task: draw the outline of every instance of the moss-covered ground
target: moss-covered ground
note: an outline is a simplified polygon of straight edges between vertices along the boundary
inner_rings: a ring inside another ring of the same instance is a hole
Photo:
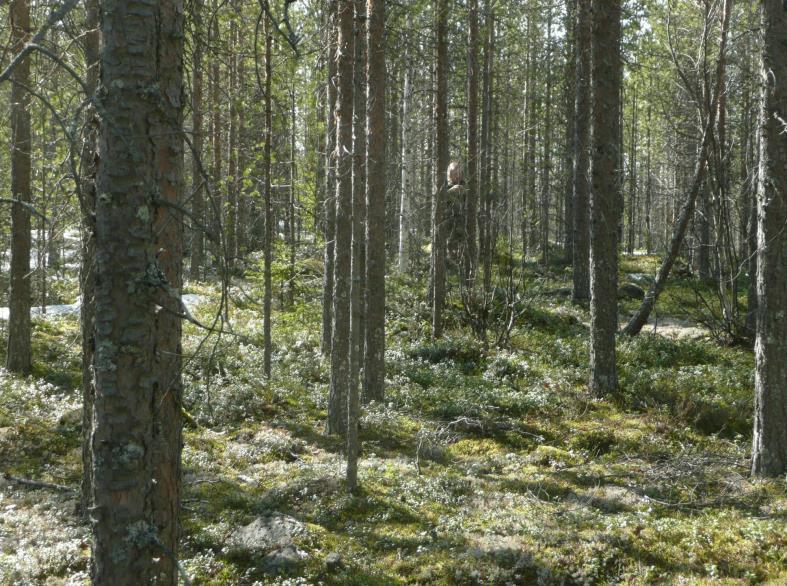
[[[753,396],[753,356],[746,348],[720,346],[711,340],[646,334],[618,342],[621,395],[600,399],[587,395],[587,311],[548,291],[566,284],[565,271],[547,271],[527,290],[528,305],[517,320],[506,349],[487,349],[458,326],[458,301],[451,300],[448,335],[435,345],[428,341],[428,309],[423,289],[406,279],[389,279],[386,401],[365,406],[362,422],[361,491],[352,497],[343,489],[342,442],[324,434],[329,369],[319,349],[320,307],[314,286],[304,288],[295,307],[274,314],[274,374],[269,382],[262,373],[260,290],[253,279],[236,283],[230,314],[233,333],[204,341],[205,332],[190,323],[185,326],[185,413],[182,564],[194,584],[787,584],[787,490],[784,480],[754,480],[748,474]],[[23,381],[0,371],[0,465],[4,474],[77,488],[80,474],[79,337],[74,317],[35,322],[35,376]],[[76,493],[0,479],[0,584],[79,584],[87,581],[89,531],[75,513]],[[274,511],[299,519],[308,529],[295,539],[302,563],[286,575],[265,574],[254,555],[240,555],[227,545],[231,532],[256,517]],[[207,299],[194,313],[209,324],[220,296],[216,286],[189,287]],[[653,272],[653,258],[625,259],[624,273]],[[662,313],[677,315],[682,281],[666,293]],[[341,556],[339,567],[326,568],[325,557],[334,552]]]

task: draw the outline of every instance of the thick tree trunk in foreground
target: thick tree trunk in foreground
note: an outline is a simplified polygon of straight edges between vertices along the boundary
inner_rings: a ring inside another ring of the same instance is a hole
[[[352,162],[353,62],[353,0],[339,0],[338,17],[339,32],[337,50],[337,89],[336,116],[337,144],[336,158],[337,162],[335,254],[334,261],[333,319],[331,350],[331,377],[328,410],[328,433],[345,435],[347,427],[347,401],[350,378],[350,328],[352,221]]]
[[[385,394],[385,222],[386,213],[385,204],[386,169],[385,162],[385,117],[386,73],[385,50],[385,0],[370,0],[368,4],[368,48],[367,88],[368,94],[366,108],[367,125],[366,188],[367,207],[366,248],[366,315],[363,395],[365,399],[383,401]]]
[[[93,522],[93,581],[99,585],[176,584],[181,438],[180,311],[182,218],[166,202],[178,202],[182,189],[183,139],[182,134],[182,99],[183,3],[179,0],[163,0],[154,4],[113,0],[102,1],[101,91],[104,96],[100,135],[96,214],[96,382],[95,425],[92,438],[94,487],[91,514]]]
[[[31,277],[30,264],[31,242],[31,222],[29,209],[23,205],[12,204],[11,209],[11,249],[8,336],[6,366],[9,371],[27,375],[31,370]],[[26,89],[30,84],[30,57],[28,56],[18,63],[11,76],[11,103],[10,107],[11,137],[11,198],[29,204],[31,200],[31,146],[30,95]],[[13,0],[10,9],[12,54],[18,54],[30,39],[30,11],[28,0]]]
[[[617,326],[618,231],[622,211],[620,207],[621,171],[619,167],[620,91],[622,80],[622,64],[620,50],[620,34],[621,0],[594,0],[592,6],[592,109],[593,113],[590,260],[591,284],[591,301],[590,388],[593,393],[601,396],[616,392],[618,387],[615,345]]]
[[[787,312],[787,186],[787,57],[787,9],[782,0],[763,0],[762,27],[764,38],[762,78],[764,89],[761,119],[761,150],[758,199],[758,266],[757,277],[758,309],[755,350],[755,412],[752,469],[752,474],[764,476],[779,476],[787,473],[787,359],[787,328],[784,323]]]
[[[572,299],[576,304],[590,300],[590,277],[589,270],[590,248],[590,221],[589,212],[590,176],[589,159],[590,155],[591,105],[591,0],[578,0],[576,52],[576,107],[573,199],[573,290]]]

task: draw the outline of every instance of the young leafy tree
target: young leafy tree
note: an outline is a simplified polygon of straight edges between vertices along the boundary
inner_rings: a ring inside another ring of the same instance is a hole
[[[757,280],[758,308],[755,351],[755,413],[752,468],[753,475],[778,476],[787,473],[787,359],[787,328],[784,323],[787,312],[787,40],[787,8],[782,0],[763,0],[762,5],[762,33],[763,37],[762,78],[764,89],[761,116],[761,148],[758,205],[758,265]]]
[[[99,585],[176,584],[177,566],[181,436],[180,319],[182,216],[176,211],[182,194],[183,148],[182,124],[183,82],[183,3],[179,0],[162,0],[153,4],[110,0],[103,0],[101,7],[102,44],[100,89],[102,100],[96,209],[96,335],[94,427],[92,437],[93,487],[91,517],[93,521],[93,583]]]

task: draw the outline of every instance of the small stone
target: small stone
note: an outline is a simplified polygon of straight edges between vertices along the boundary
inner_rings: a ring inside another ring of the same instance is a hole
[[[300,564],[302,559],[300,554],[294,545],[288,545],[280,549],[268,553],[262,560],[260,567],[264,572],[274,574],[287,573],[297,568]]]
[[[341,568],[343,564],[341,556],[337,552],[332,552],[326,556],[325,561],[326,569],[332,572],[337,570]]]
[[[292,517],[278,513],[273,513],[267,516],[259,517],[246,526],[238,529],[230,536],[229,542],[232,548],[262,553],[275,548],[282,550],[293,545],[293,539],[298,536],[303,535],[306,531],[304,524]]]

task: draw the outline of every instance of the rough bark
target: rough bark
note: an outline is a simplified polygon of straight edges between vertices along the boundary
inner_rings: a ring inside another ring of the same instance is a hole
[[[13,204],[11,208],[11,250],[8,332],[6,366],[9,371],[25,375],[30,373],[32,362],[31,337],[31,276],[30,265],[31,243],[31,222],[30,211],[25,205]],[[26,56],[18,63],[11,76],[10,116],[11,130],[11,195],[13,199],[27,204],[31,203],[31,138],[30,95],[26,89],[30,84],[30,57]],[[30,38],[30,9],[28,0],[13,0],[10,9],[11,31],[11,45],[13,54],[19,54]]]
[[[620,49],[621,27],[621,0],[594,0],[592,6],[592,167],[590,256],[591,292],[590,390],[596,395],[603,396],[616,392],[618,387],[615,345],[617,326],[618,231],[620,219],[621,170],[619,166],[620,92],[622,81],[622,65]]]
[[[337,146],[336,152],[337,166],[335,248],[334,263],[333,321],[331,349],[331,376],[328,406],[328,433],[345,435],[347,428],[347,401],[350,376],[350,327],[352,228],[352,138],[353,128],[352,118],[353,106],[353,0],[338,0],[337,85],[336,116]]]
[[[574,198],[573,239],[573,288],[572,299],[576,304],[590,300],[590,275],[589,271],[590,247],[590,219],[589,208],[590,186],[590,167],[591,93],[591,0],[578,0],[577,23],[576,62],[576,108],[573,198]]]
[[[385,154],[386,65],[385,56],[385,0],[368,0],[368,46],[366,124],[367,128],[366,181],[366,211],[367,215],[366,240],[366,284],[365,315],[366,321],[365,338],[363,397],[367,400],[383,401],[385,394],[385,306],[386,301],[385,286],[385,219],[386,215],[385,196],[386,177]]]
[[[762,0],[762,33],[764,38],[762,67],[763,99],[760,123],[761,146],[758,203],[758,267],[757,278],[758,308],[755,349],[755,414],[753,444],[752,473],[759,476],[781,476],[787,472],[787,363],[787,329],[784,324],[787,313],[787,193],[787,143],[785,136],[787,125],[787,9],[782,0]]]
[[[99,145],[96,215],[96,385],[95,422],[92,439],[94,488],[91,515],[93,523],[93,582],[99,585],[176,584],[181,438],[180,313],[182,217],[167,203],[177,204],[182,194],[183,137],[182,133],[182,98],[183,3],[179,0],[163,0],[154,4],[134,1],[105,0],[102,4],[101,92],[103,109]]]

